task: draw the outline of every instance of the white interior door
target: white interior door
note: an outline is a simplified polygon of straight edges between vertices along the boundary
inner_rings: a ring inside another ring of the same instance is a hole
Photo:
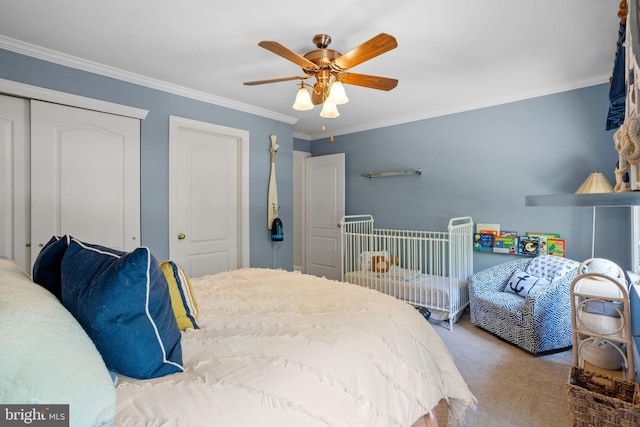
[[[248,244],[243,243],[243,235],[247,234],[248,212],[243,199],[243,193],[248,191],[243,186],[243,167],[248,139],[248,132],[197,121],[175,117],[170,117],[170,257],[181,265],[190,276],[195,277],[230,270],[247,265],[244,255],[248,250]]]
[[[305,273],[337,280],[341,278],[340,268],[341,242],[339,223],[344,215],[344,193],[345,157],[344,152],[331,155],[305,158],[306,204],[305,210],[306,222],[306,242]]]
[[[0,257],[5,257],[11,259],[26,271],[30,272],[30,190],[28,169],[29,155],[29,101],[24,99],[0,95]]]
[[[82,240],[126,251],[131,250],[140,245],[140,122],[136,119],[37,101],[31,101],[31,223],[32,245],[36,245],[31,252],[32,263],[37,256],[40,248],[54,235],[69,234]]]

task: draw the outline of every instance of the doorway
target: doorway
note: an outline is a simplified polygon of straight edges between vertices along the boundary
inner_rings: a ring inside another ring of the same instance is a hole
[[[303,273],[326,277],[331,279],[340,280],[341,276],[341,250],[339,222],[344,215],[344,198],[345,154],[341,153],[324,156],[310,157],[310,153],[301,153],[294,156],[294,178],[298,172],[304,178],[299,180],[299,188],[294,183],[294,230],[299,228],[299,236],[294,238],[294,268],[299,265]]]
[[[242,130],[178,117],[170,116],[170,134],[169,239],[170,258],[182,266],[191,278],[249,266],[249,215],[248,188],[249,132]]]

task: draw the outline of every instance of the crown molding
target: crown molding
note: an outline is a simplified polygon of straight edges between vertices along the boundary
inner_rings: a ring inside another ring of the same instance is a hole
[[[0,79],[0,93],[26,98],[70,106],[94,111],[98,111],[137,119],[145,119],[148,114],[148,110],[128,106],[62,92],[8,80]]]
[[[493,107],[514,102],[524,101],[539,97],[552,95],[602,84],[608,83],[609,79],[609,75],[604,75],[585,80],[547,87],[536,91],[531,91],[513,94],[509,96],[493,99],[471,104],[464,104],[445,109],[437,109],[422,111],[412,116],[405,116],[400,119],[383,121],[378,120],[371,123],[362,123],[355,127],[342,129],[338,132],[333,133],[333,136],[338,136],[360,132],[379,129],[392,126],[399,125],[460,113]],[[308,135],[311,141],[328,138],[325,132]]]
[[[73,56],[11,38],[0,35],[0,48],[27,56],[53,63],[115,79],[184,97],[213,104],[220,106],[294,125],[298,119],[294,117],[214,95],[177,85],[95,62]]]

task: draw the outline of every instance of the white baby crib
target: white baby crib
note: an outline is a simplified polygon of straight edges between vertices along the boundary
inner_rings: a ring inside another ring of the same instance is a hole
[[[385,293],[419,307],[425,307],[431,311],[431,319],[446,321],[448,328],[451,329],[469,303],[468,292],[468,278],[473,272],[473,221],[471,217],[450,218],[447,231],[423,231],[374,228],[374,218],[370,215],[352,215],[343,217],[341,222],[342,244],[342,280]]]

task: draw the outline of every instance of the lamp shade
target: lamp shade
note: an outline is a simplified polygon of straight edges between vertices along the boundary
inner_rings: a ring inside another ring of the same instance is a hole
[[[327,101],[336,105],[341,105],[347,103],[349,100],[347,96],[345,91],[344,86],[341,82],[337,81],[332,83]]]
[[[340,114],[338,111],[337,107],[335,104],[325,101],[323,105],[322,112],[321,110],[320,116],[324,118],[335,118],[339,116]]]
[[[613,192],[613,187],[607,179],[602,173],[598,172],[592,172],[586,179],[582,184],[576,191],[575,194],[585,194],[604,193],[608,193]]]
[[[310,95],[308,91],[304,85],[303,82],[301,86],[297,92],[295,101],[292,108],[297,110],[302,111],[310,110],[314,108]]]

